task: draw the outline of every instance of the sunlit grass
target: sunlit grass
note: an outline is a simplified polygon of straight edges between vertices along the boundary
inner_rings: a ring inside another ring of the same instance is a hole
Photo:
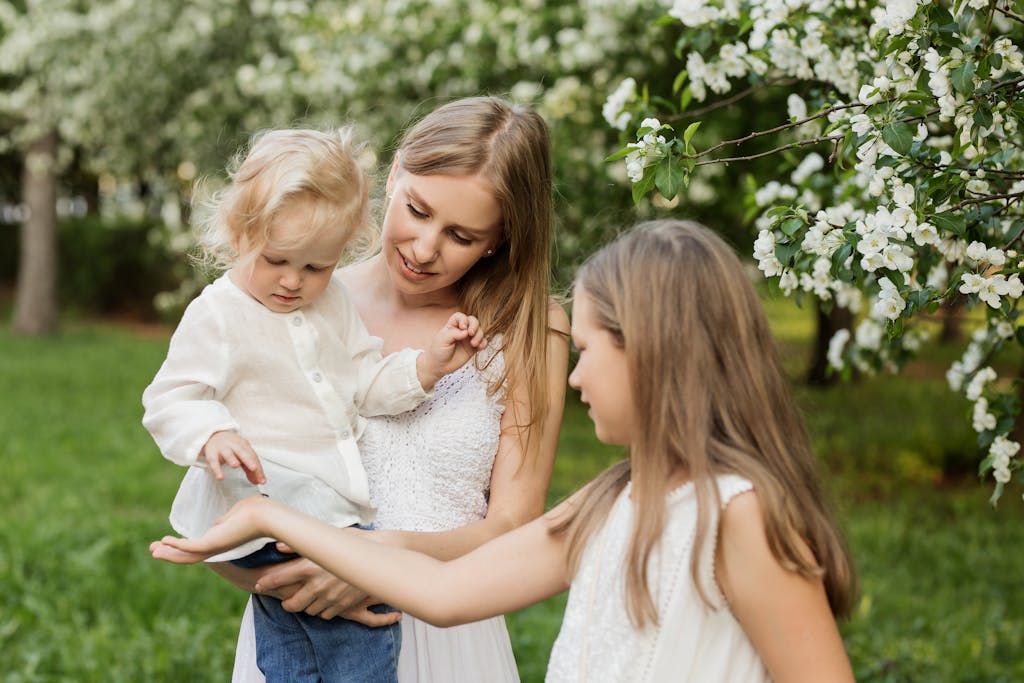
[[[0,497],[0,651],[6,655],[5,681],[227,681],[244,596],[203,568],[163,565],[148,558],[147,543],[167,531],[166,514],[181,473],[162,459],[141,425],[139,396],[164,356],[167,335],[148,337],[108,327],[78,325],[51,339],[24,339],[0,332],[0,467],[5,475]],[[798,388],[797,394],[861,573],[863,598],[843,633],[860,681],[1024,681],[1024,591],[1019,591],[1019,551],[1024,543],[1020,495],[1008,495],[995,511],[986,502],[990,487],[956,474],[975,458],[966,407],[949,394],[940,371],[922,381],[880,376],[826,390]],[[597,444],[584,410],[570,397],[549,501],[564,497],[622,455],[622,450]],[[508,616],[523,681],[541,681],[564,604],[564,596]],[[785,301],[768,304],[780,342],[804,360],[810,316]]]

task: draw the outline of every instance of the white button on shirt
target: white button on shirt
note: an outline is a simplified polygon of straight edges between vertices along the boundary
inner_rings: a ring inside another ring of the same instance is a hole
[[[414,408],[427,396],[418,381],[415,365],[417,351],[407,349],[382,358],[380,339],[369,335],[337,276],[316,303],[289,314],[271,312],[223,276],[206,288],[188,307],[172,338],[166,360],[143,395],[144,423],[166,458],[189,469],[172,506],[171,524],[178,533],[191,538],[204,532],[239,499],[261,492],[338,526],[372,522],[373,515],[366,478],[356,443],[366,421],[360,415],[396,414]],[[241,470],[226,467],[224,481],[214,480],[199,453],[214,431],[235,430],[252,444],[264,467],[268,483],[259,487],[249,484]],[[261,538],[212,559],[218,561],[244,556],[264,544]]]

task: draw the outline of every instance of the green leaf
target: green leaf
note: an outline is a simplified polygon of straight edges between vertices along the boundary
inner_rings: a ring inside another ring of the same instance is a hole
[[[604,159],[605,162],[609,162],[621,159],[628,155],[632,150],[628,148],[623,148],[610,155]]]
[[[775,255],[782,264],[786,266],[791,266],[793,258],[800,250],[800,242],[795,240],[787,243],[776,243]]]
[[[913,139],[914,132],[910,125],[904,122],[894,122],[885,127],[882,132],[883,140],[899,154],[903,156],[908,155]]]
[[[639,182],[634,183],[632,187],[632,196],[635,205],[639,205],[642,198],[654,189],[655,185],[655,169],[652,167],[647,167],[643,177]]]
[[[684,181],[686,175],[682,167],[675,158],[667,158],[659,161],[655,174],[655,183],[658,190],[666,199],[673,199],[678,193]]]
[[[993,116],[990,110],[980,108],[975,111],[974,120],[977,125],[984,128],[990,128],[993,124]]]
[[[1016,241],[1024,230],[1024,221],[1020,220],[1016,220],[1011,225],[1005,234],[1007,244],[1008,243]]]
[[[688,73],[686,70],[682,70],[676,77],[673,82],[672,90],[673,94],[677,93],[682,87],[686,80]]]
[[[990,505],[994,507],[996,506],[1003,493],[1004,485],[1000,482],[996,482],[994,487],[993,492],[989,500]]]
[[[683,135],[683,139],[684,143],[689,143],[693,136],[701,125],[701,121],[697,121],[690,124],[685,130]]]
[[[961,237],[965,237],[966,229],[966,218],[961,214],[950,212],[946,212],[941,214],[937,214],[931,217],[931,222],[936,228],[954,233]]]
[[[832,272],[836,273],[842,270],[844,262],[853,254],[854,245],[849,242],[845,242],[832,254]]]
[[[680,99],[679,111],[685,111],[688,107],[693,98],[693,94],[690,86],[686,86],[684,89]]]
[[[992,68],[997,69],[1001,69],[1003,60],[1002,55],[996,53],[992,53],[989,57],[989,61]]]
[[[955,69],[951,72],[950,80],[953,86],[956,91],[966,96],[970,96],[974,91],[973,77],[975,72],[976,66],[974,62],[967,61]]]
[[[793,238],[797,232],[804,226],[804,221],[798,218],[789,218],[782,222],[779,227],[783,233]]]

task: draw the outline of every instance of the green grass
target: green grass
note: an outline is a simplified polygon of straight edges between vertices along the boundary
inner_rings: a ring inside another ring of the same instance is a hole
[[[162,360],[167,336],[147,337],[104,326],[76,325],[53,339],[24,339],[0,332],[0,520],[0,652],[6,654],[3,681],[227,681],[244,596],[203,568],[163,565],[150,559],[147,544],[167,531],[166,514],[182,472],[162,459],[140,424],[140,393]],[[1020,493],[1009,493],[994,511],[986,502],[991,487],[954,475],[975,458],[965,404],[951,397],[938,371],[913,380],[880,376],[828,390],[799,389],[798,395],[860,572],[863,595],[852,620],[841,627],[859,681],[1024,681],[1024,592],[1020,588],[1020,549],[1024,544]],[[550,501],[561,498],[622,455],[621,450],[597,444],[584,412],[573,398],[568,402]],[[508,621],[524,682],[540,681],[564,606],[564,595],[509,616]],[[768,304],[791,371],[802,369],[807,329],[806,315],[785,304]]]

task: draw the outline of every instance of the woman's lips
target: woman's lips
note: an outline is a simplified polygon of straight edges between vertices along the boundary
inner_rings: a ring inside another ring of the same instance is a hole
[[[409,263],[409,262],[399,251],[398,254],[402,273],[407,279],[415,281],[422,281],[430,277],[433,274],[417,268]]]

